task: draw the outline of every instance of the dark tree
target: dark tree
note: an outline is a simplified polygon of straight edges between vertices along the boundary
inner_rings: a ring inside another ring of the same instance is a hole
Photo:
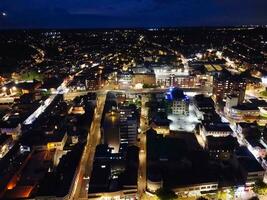
[[[195,200],[209,200],[206,198],[201,196],[202,197],[199,197]]]
[[[161,200],[172,200],[177,198],[177,196],[172,190],[165,188],[161,188],[157,190],[156,193],[157,197]]]
[[[259,200],[259,198],[255,196],[256,197],[252,197],[249,199],[247,200]]]

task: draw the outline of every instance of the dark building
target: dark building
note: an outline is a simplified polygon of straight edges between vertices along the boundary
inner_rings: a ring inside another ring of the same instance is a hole
[[[137,123],[138,125],[137,117],[138,119],[136,107],[126,106],[121,106],[119,110],[120,111],[119,122],[120,143],[120,152],[123,152],[124,147],[130,146],[132,145],[136,145],[137,139],[137,134],[138,128]]]
[[[238,144],[237,139],[232,136],[228,135],[230,136],[222,137],[218,137],[208,136],[207,139],[206,143],[206,148],[209,152],[209,154],[212,158],[216,159],[220,159],[225,160],[230,159],[230,158],[232,154],[238,146]]]

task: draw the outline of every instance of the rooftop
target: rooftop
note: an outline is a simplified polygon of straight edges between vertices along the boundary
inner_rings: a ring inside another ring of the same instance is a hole
[[[228,123],[206,123],[202,125],[204,126],[202,127],[204,127],[206,131],[213,131],[228,132],[232,132],[232,130],[229,125]]]

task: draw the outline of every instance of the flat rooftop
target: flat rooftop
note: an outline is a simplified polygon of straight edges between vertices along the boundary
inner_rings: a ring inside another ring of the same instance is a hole
[[[213,131],[228,132],[232,132],[232,130],[229,125],[228,123],[206,123],[208,124],[203,124],[203,128],[204,127],[206,131]]]

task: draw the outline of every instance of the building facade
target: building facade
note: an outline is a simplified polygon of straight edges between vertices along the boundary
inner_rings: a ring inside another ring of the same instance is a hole
[[[185,95],[181,89],[177,88],[171,88],[167,91],[166,95],[166,99],[167,101],[171,106],[172,114],[179,115],[189,115],[189,98]]]
[[[238,97],[238,103],[242,103],[244,99],[245,95],[246,85],[247,84],[245,79],[238,77],[230,75],[226,75],[228,76],[218,76],[214,78],[213,85],[213,92],[214,100],[217,102],[224,101],[228,95],[234,95]]]

